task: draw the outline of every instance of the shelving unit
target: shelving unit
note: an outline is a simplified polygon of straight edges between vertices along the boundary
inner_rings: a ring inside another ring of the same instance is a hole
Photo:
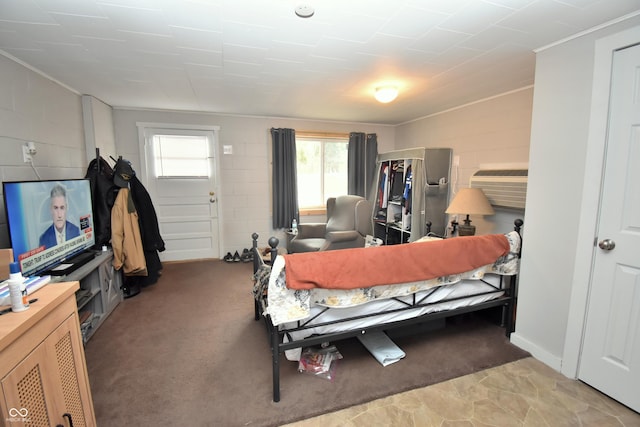
[[[412,158],[385,160],[379,163],[378,195],[374,212],[374,236],[382,239],[385,244],[391,244],[406,243],[410,239],[411,231],[413,171],[412,172]]]
[[[379,154],[377,160],[378,172],[376,200],[373,213],[374,235],[386,244],[400,244],[416,240],[425,235],[427,222],[431,223],[431,231],[440,235],[444,234],[446,223],[446,216],[445,212],[448,201],[452,150],[448,148],[414,148]]]
[[[61,282],[76,281],[80,282],[80,288],[76,293],[76,299],[83,341],[87,342],[108,316],[123,299],[123,294],[121,290],[122,282],[122,276],[120,271],[116,271],[112,265],[113,253],[110,249],[106,251],[98,252],[94,258],[76,270],[64,276],[53,277],[52,282]]]

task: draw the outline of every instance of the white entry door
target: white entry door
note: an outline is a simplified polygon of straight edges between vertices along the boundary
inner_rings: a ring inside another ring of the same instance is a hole
[[[156,209],[161,236],[165,242],[166,250],[160,253],[161,261],[169,261],[220,258],[217,169],[216,148],[217,128],[205,129],[191,129],[179,126],[162,128],[138,125],[144,140],[144,154],[146,161],[146,176],[150,193]]]
[[[579,370],[579,378],[636,411],[640,411],[640,283],[640,194],[640,44],[614,53],[609,112],[609,121],[605,167],[592,278],[582,352]]]

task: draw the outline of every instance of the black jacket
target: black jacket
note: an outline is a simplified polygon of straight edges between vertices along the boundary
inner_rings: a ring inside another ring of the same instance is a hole
[[[134,203],[137,211],[142,243],[148,272],[148,276],[133,278],[128,285],[134,286],[138,285],[144,287],[156,283],[162,270],[162,265],[158,253],[165,250],[165,244],[161,236],[156,213],[150,197],[147,191],[135,175],[129,180],[129,185]]]
[[[160,234],[158,222],[156,213],[150,197],[147,191],[137,177],[133,176],[129,182],[131,192],[136,209],[138,213],[140,229],[143,247],[145,251],[157,251],[161,252],[165,250],[165,244]]]
[[[89,164],[85,177],[89,179],[92,196],[93,219],[95,234],[95,247],[100,248],[104,245],[109,245],[111,238],[111,211],[119,188],[113,184],[113,170],[109,164],[101,157],[94,159]]]

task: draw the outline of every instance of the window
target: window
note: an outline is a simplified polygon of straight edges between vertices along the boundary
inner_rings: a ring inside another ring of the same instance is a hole
[[[203,135],[183,135],[157,134],[153,136],[153,144],[155,176],[159,178],[166,177],[208,177],[210,173],[209,168],[209,163],[208,138]]]
[[[347,194],[348,190],[348,134],[323,134],[304,132],[296,132],[297,172],[298,202],[301,213],[313,214],[322,212],[326,207],[326,200],[330,197]]]

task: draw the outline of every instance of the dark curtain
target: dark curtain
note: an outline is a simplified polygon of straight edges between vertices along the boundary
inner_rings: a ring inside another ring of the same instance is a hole
[[[368,198],[372,187],[376,169],[377,145],[377,135],[357,132],[351,132],[349,137],[348,152],[348,193],[352,195],[357,195]]]
[[[272,142],[272,175],[273,191],[272,195],[273,205],[273,229],[286,228],[290,228],[294,217],[299,223],[299,215],[297,195],[297,176],[296,157],[295,130],[291,129],[281,129],[271,128]]]

